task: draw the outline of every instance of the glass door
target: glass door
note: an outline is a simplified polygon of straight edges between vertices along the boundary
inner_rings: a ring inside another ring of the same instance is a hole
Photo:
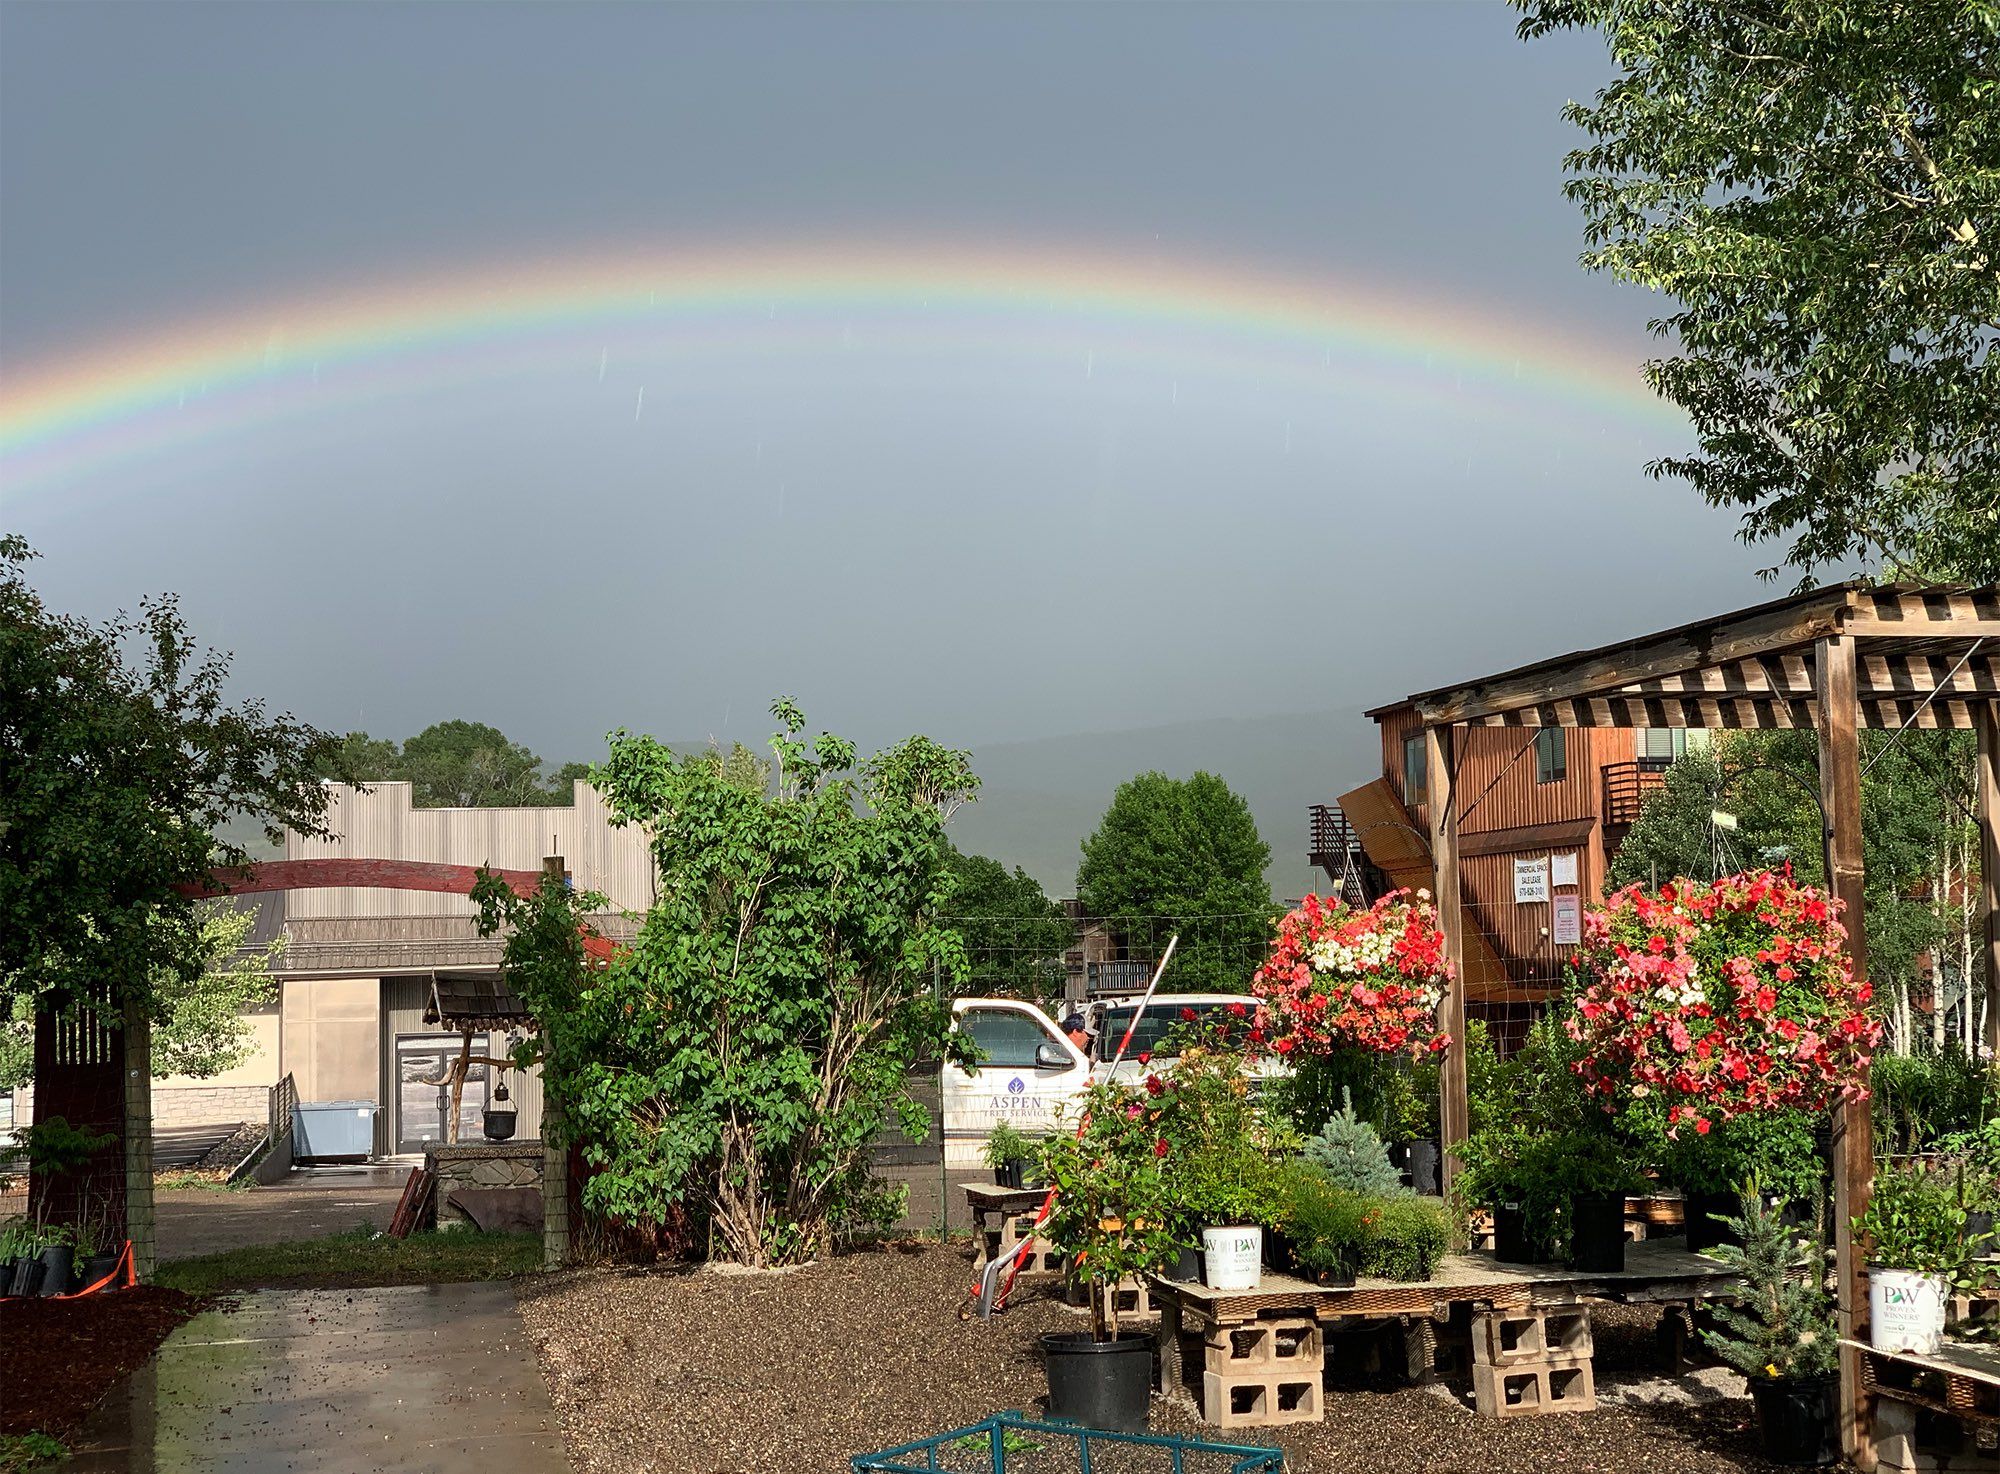
[[[397,1088],[395,1133],[397,1154],[421,1154],[427,1145],[444,1142],[450,1110],[450,1072],[463,1047],[462,1037],[455,1034],[396,1035],[395,1046]],[[488,1067],[476,1061],[469,1067],[461,1097],[458,1139],[463,1141],[483,1139],[483,1113],[487,1105]],[[488,1041],[476,1034],[473,1041],[475,1055],[486,1051]]]

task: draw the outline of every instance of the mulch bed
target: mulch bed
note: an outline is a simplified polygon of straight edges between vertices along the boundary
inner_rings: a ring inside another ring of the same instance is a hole
[[[732,1274],[711,1271],[577,1271],[521,1283],[521,1306],[580,1474],[788,1474],[792,1471],[845,1471],[851,1456],[949,1429],[1008,1408],[1038,1414],[1046,1386],[1035,1339],[1043,1332],[1085,1329],[1082,1317],[1038,1291],[990,1323],[957,1319],[973,1278],[969,1249],[931,1245],[861,1251],[788,1273]],[[1326,1422],[1273,1430],[1295,1473],[1446,1474],[1762,1474],[1747,1397],[1701,1406],[1599,1409],[1596,1413],[1499,1421],[1483,1419],[1434,1389],[1329,1390]],[[1633,1376],[1651,1355],[1652,1312],[1609,1311],[1601,1318],[1598,1364],[1601,1384]],[[1154,1431],[1202,1433],[1190,1410],[1154,1400]],[[1261,1429],[1247,1437],[1207,1430],[1208,1436],[1247,1442],[1272,1441]]]
[[[80,1425],[104,1395],[146,1360],[173,1329],[214,1302],[170,1289],[142,1286],[69,1300],[31,1298],[0,1300],[0,1434],[47,1433],[60,1439]]]

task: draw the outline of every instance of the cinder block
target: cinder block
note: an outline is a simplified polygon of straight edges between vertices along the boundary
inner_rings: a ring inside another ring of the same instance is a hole
[[[1487,1311],[1476,1314],[1473,1326],[1474,1364],[1497,1367],[1537,1363],[1556,1358],[1589,1358],[1594,1350],[1587,1309],[1581,1307],[1557,1310]]]
[[[1302,1368],[1296,1375],[1280,1372],[1251,1375],[1226,1376],[1211,1372],[1204,1372],[1202,1402],[1204,1421],[1220,1428],[1267,1426],[1324,1420],[1322,1385],[1316,1373],[1308,1376]]]
[[[1266,1370],[1279,1370],[1309,1366],[1316,1370],[1323,1365],[1323,1342],[1318,1322],[1311,1318],[1284,1318],[1213,1327],[1205,1340],[1205,1362],[1208,1369],[1227,1376]]]
[[[1557,1413],[1588,1412],[1596,1409],[1592,1363],[1586,1358],[1504,1366],[1476,1365],[1472,1374],[1476,1408],[1481,1415],[1501,1419]]]

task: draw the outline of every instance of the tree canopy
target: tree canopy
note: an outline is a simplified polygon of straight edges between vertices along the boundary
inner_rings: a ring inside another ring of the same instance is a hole
[[[1244,992],[1271,939],[1275,911],[1264,874],[1270,856],[1246,801],[1217,776],[1202,771],[1181,780],[1156,771],[1142,774],[1121,785],[1096,831],[1084,840],[1076,887],[1085,911],[1148,952],[1164,946],[1170,931],[1182,936],[1167,986],[1176,991]]]
[[[830,735],[804,740],[802,714],[780,700],[773,789],[758,770],[715,752],[681,755],[653,739],[615,733],[608,762],[594,776],[619,821],[650,832],[661,889],[636,938],[607,968],[585,974],[578,967],[574,899],[555,884],[521,902],[490,881],[479,889],[488,927],[513,926],[507,966],[542,1025],[545,1093],[596,1169],[584,1191],[591,1208],[629,1223],[660,1224],[683,1212],[709,1227],[726,1256],[751,1265],[798,1262],[826,1251],[836,1227],[892,1221],[897,1206],[870,1177],[865,1149],[891,1115],[914,1137],[928,1129],[928,1116],[907,1093],[910,1068],[919,1057],[952,1049],[948,1008],[933,979],[955,982],[964,963],[957,934],[933,924],[950,892],[943,821],[977,787],[966,755],[916,736],[859,764],[854,744]]]
[[[135,997],[155,1011],[171,986],[197,984],[212,958],[200,906],[179,887],[249,857],[216,834],[226,820],[248,818],[276,842],[286,828],[323,835],[328,796],[319,775],[341,769],[337,739],[253,700],[231,706],[224,697],[229,658],[196,645],[170,596],[143,602],[138,614],[95,623],[50,611],[25,575],[32,552],[19,537],[0,537],[0,999],[31,998],[41,1007],[62,1007],[113,989],[117,1002]]]
[[[1649,470],[1686,479],[1713,505],[1741,508],[1743,540],[1789,539],[1784,558],[1810,578],[1823,565],[1887,563],[1918,578],[1984,580],[2000,576],[2000,373],[1993,325],[2000,320],[2000,276],[1993,256],[2000,219],[2000,9],[1995,0],[1922,0],[1842,6],[1811,0],[1710,4],[1692,0],[1517,0],[1524,37],[1580,27],[1604,33],[1617,77],[1591,101],[1566,109],[1591,142],[1568,157],[1568,193],[1586,213],[1585,265],[1677,298],[1677,306],[1651,325],[1680,351],[1646,367],[1652,385],[1692,417],[1700,453],[1659,459]]]
[[[998,995],[1040,999],[1061,995],[1064,979],[1063,954],[1075,944],[1076,929],[1061,906],[1047,896],[1039,883],[1019,866],[1012,869],[987,856],[950,850],[949,863],[954,885],[946,907],[951,925],[962,937],[969,967],[966,990],[984,996]]]
[[[545,760],[488,724],[455,719],[436,723],[399,744],[357,731],[346,734],[340,747],[343,767],[364,782],[405,781],[412,783],[412,800],[416,807],[474,807],[563,806],[573,802],[573,780],[588,777],[588,764],[569,763],[545,775]]]

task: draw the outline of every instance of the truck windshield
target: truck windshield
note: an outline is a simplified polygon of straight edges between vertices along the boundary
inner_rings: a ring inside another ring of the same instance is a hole
[[[1168,1037],[1188,1022],[1183,1013],[1192,1012],[1198,1026],[1212,1025],[1227,1014],[1229,1002],[1211,1002],[1185,1005],[1169,1002],[1149,1005],[1141,1017],[1125,1056],[1130,1059],[1143,1052],[1164,1058],[1173,1057],[1178,1051]],[[1115,1057],[1126,1030],[1131,1024],[1137,1006],[1107,1008],[1096,1045],[1099,1059],[1107,1063]]]

